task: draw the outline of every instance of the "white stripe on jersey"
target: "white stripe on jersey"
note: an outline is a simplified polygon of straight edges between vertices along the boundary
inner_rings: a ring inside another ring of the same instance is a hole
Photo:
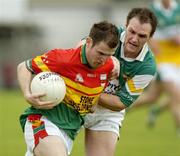
[[[134,79],[127,80],[126,85],[125,83],[126,87],[126,88],[130,95],[139,95],[143,92],[144,88],[148,85],[153,78],[155,76],[149,75],[137,75],[132,78]]]

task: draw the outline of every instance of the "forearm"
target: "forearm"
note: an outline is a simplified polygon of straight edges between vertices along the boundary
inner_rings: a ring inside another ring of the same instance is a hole
[[[120,111],[126,108],[126,107],[120,100],[118,96],[104,93],[103,93],[100,95],[99,102],[98,104],[104,107],[114,111]]]
[[[25,65],[25,62],[22,62],[22,63],[18,65],[17,70],[17,75],[19,84],[22,91],[25,97],[27,94],[30,94],[30,85],[32,74],[31,75],[30,71],[28,71]]]

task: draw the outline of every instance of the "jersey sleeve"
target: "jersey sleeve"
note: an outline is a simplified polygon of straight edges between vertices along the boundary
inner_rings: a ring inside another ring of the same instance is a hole
[[[117,91],[116,95],[119,96],[120,99],[122,103],[128,107],[129,106],[141,95],[143,91],[148,85],[150,83],[154,76],[152,75],[137,75],[135,76],[131,79],[127,80],[124,86],[122,86],[122,88],[118,91]]]
[[[60,59],[58,58],[64,58],[62,57],[61,56],[61,52],[60,54],[59,50],[55,49],[50,51],[49,51],[46,53],[42,55],[38,56],[35,57],[35,58],[27,60],[26,63],[26,68],[34,74],[36,74],[40,72],[47,71],[57,72],[58,71],[59,63],[60,63],[59,61]]]

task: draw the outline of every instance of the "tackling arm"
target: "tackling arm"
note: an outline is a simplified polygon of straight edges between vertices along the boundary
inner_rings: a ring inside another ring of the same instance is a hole
[[[126,108],[128,106],[126,106],[121,102],[119,97],[118,96],[104,93],[103,93],[100,95],[99,102],[98,104],[113,111],[120,111]]]
[[[125,84],[118,90],[113,93],[114,92],[106,92],[109,94],[103,93],[101,94],[99,100],[99,105],[114,111],[120,111],[133,104],[134,102],[143,91],[144,89],[150,82],[153,78],[153,75],[136,75],[131,79],[127,80]],[[111,80],[109,84],[109,90],[107,89],[106,91],[112,91],[115,84]]]

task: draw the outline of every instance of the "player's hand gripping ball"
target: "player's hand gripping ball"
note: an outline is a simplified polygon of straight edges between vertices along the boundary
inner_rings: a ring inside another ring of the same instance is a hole
[[[31,91],[33,94],[36,93],[42,93],[46,95],[40,98],[42,99],[40,100],[45,101],[50,101],[54,102],[55,105],[59,104],[64,98],[66,93],[66,86],[64,81],[57,73],[51,72],[47,71],[49,72],[42,72],[38,74],[32,79],[31,84]]]

